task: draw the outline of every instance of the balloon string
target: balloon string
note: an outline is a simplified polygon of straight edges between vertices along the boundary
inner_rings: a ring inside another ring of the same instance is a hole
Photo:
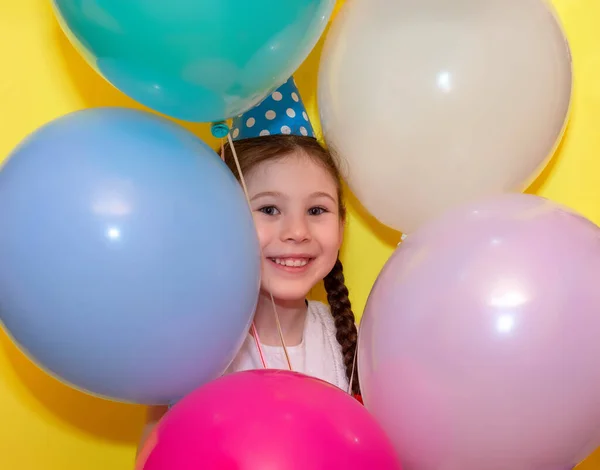
[[[358,348],[358,331],[360,327],[360,323],[357,327],[357,343],[355,349],[352,368],[348,389],[348,394],[352,395],[352,392],[354,379],[356,367]]]
[[[289,370],[293,370],[291,362],[284,338],[274,298],[270,288],[267,287],[273,307],[273,311],[278,332],[284,352]],[[240,179],[241,184],[249,207],[251,206],[249,195],[244,177],[242,173],[236,150],[230,132],[227,136],[228,140]],[[266,363],[264,359],[264,355],[256,327],[254,321],[252,324],[252,329],[256,344],[263,363],[263,367],[266,368]],[[261,259],[263,259],[264,255],[260,247],[261,255]]]
[[[275,303],[274,298],[272,293],[269,288],[269,292],[273,308],[274,315],[277,326],[277,328],[286,359],[287,364],[290,371],[293,370],[283,334],[278,313],[277,312]]]
[[[224,139],[221,139],[221,157],[222,161],[225,161],[225,154]]]
[[[255,324],[255,322],[252,322],[252,331],[255,342],[260,358],[263,368],[267,369],[267,366],[265,358],[260,342]]]

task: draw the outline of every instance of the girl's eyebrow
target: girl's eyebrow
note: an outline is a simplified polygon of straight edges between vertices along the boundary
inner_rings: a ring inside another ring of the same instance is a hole
[[[281,193],[277,192],[269,191],[264,191],[266,192],[262,192],[255,194],[257,195],[252,196],[251,200],[260,199],[258,198],[270,196],[271,197],[282,197]]]
[[[333,196],[326,192],[315,192],[311,194],[311,197],[315,198],[318,197],[325,197],[329,199],[333,202],[335,203],[337,202],[335,198]]]

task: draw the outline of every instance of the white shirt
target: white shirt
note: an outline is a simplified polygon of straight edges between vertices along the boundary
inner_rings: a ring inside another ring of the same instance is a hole
[[[287,348],[293,370],[321,379],[347,391],[348,385],[341,347],[336,338],[336,328],[329,307],[319,301],[308,301],[307,315],[301,344]],[[246,370],[259,369],[263,368],[254,338],[249,334],[239,352],[225,373],[231,373]],[[273,369],[289,369],[283,348],[284,347],[261,345],[268,368]]]

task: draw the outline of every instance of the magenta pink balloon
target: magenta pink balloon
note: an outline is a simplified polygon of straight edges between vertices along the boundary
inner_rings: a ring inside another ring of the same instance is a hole
[[[397,470],[401,469],[392,444],[379,425],[359,402],[341,390],[320,380],[289,371],[267,370],[256,370],[227,375],[197,390],[178,403],[161,421],[149,439],[139,458],[137,470],[265,470],[269,469],[286,470]]]
[[[565,207],[535,196],[514,193],[453,210],[409,235],[384,267],[372,291],[362,321],[359,342],[359,370],[365,404],[388,432],[407,470],[563,470],[571,468],[600,445],[600,228]]]

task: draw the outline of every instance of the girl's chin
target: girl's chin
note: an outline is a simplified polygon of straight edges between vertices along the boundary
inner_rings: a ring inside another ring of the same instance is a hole
[[[286,303],[300,303],[304,302],[308,295],[311,289],[299,288],[283,288],[276,286],[269,291],[266,286],[261,286],[261,295],[266,298],[270,301],[271,297],[271,293],[276,302],[279,303],[285,302]]]

